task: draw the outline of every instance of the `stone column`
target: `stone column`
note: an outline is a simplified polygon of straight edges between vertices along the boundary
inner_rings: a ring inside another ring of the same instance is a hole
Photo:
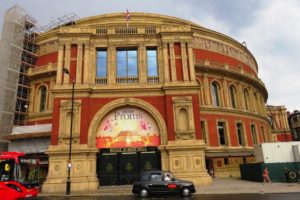
[[[89,83],[90,80],[89,79],[90,70],[91,70],[89,63],[90,53],[89,44],[85,43],[84,50],[84,63],[83,82],[84,84]]]
[[[49,93],[48,98],[48,108],[51,112],[53,109],[53,97],[54,99],[52,92],[49,91],[54,88],[55,82],[55,80],[50,80],[49,88],[48,95]]]
[[[77,59],[76,74],[76,83],[79,83],[79,85],[82,81],[82,59],[83,53],[82,55],[83,48],[83,44],[79,43],[77,45],[78,49],[77,50]]]
[[[66,43],[65,53],[64,68],[66,68],[70,73],[70,59],[71,53],[70,48],[71,50],[71,45],[69,42],[67,45]],[[69,84],[70,76],[71,75],[64,74],[64,78],[63,83],[65,84]]]
[[[201,107],[201,105],[206,105],[205,94],[204,96],[205,91],[204,86],[202,82],[200,82],[200,95],[199,93],[200,99],[200,103],[199,101]]]
[[[88,77],[89,83],[95,83],[96,71],[96,50],[94,46],[94,44],[92,45],[90,45],[89,52],[88,64],[89,68],[89,72]]]
[[[224,107],[231,107],[229,106],[230,104],[229,99],[229,95],[227,82],[226,78],[223,78],[222,84],[223,86],[224,102]]]
[[[191,81],[195,81],[196,79],[195,71],[194,60],[194,56],[192,48],[192,44],[190,42],[186,44],[188,44],[188,55],[189,61],[190,77]]]
[[[169,63],[168,48],[168,43],[163,43],[163,61],[164,65],[163,63],[164,67],[163,65],[164,72],[164,76],[165,82],[170,82],[170,78]]]
[[[183,77],[184,81],[189,81],[188,71],[187,64],[187,58],[186,51],[187,53],[186,48],[186,43],[184,42],[182,42],[180,43],[181,47],[181,57],[182,63],[183,73]]]
[[[242,87],[240,83],[238,83],[237,88],[237,95],[238,103],[239,105],[238,104],[239,109],[245,109],[244,95]]]
[[[177,80],[176,67],[175,60],[175,56],[174,43],[170,43],[170,48],[169,46],[170,50],[169,48],[170,52],[170,58],[171,68],[171,72],[172,82],[176,82]]]
[[[157,49],[157,62],[158,72],[159,82],[163,82],[165,79],[165,78],[162,73],[165,71],[164,66],[163,60],[164,62],[163,53],[162,46],[159,45]]]
[[[147,83],[147,63],[146,48],[144,44],[140,44],[142,45],[139,45],[138,58],[138,66],[139,82],[142,83]]]
[[[210,105],[212,104],[211,102],[210,89],[210,85],[208,80],[208,76],[206,72],[203,76],[203,81],[205,96],[205,103],[206,105]]]
[[[56,79],[56,84],[62,84],[62,76],[63,70],[62,72],[63,66],[63,59],[64,49],[64,45],[60,44],[59,43],[58,54],[57,70]]]
[[[115,84],[116,82],[116,51],[114,46],[109,45],[107,49],[108,49],[107,56],[108,60],[107,61],[107,76],[108,84]]]

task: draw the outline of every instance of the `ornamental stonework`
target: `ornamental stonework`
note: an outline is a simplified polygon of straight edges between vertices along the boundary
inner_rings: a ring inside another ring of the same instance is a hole
[[[253,69],[256,71],[256,65],[254,60],[246,53],[242,51],[227,44],[223,43],[213,40],[207,38],[199,37],[195,37],[193,40],[193,44],[194,48],[199,48],[204,50],[208,50],[235,58],[240,61],[248,65]]]

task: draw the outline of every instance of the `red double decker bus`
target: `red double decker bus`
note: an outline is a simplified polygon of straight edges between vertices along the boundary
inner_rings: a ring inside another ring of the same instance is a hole
[[[39,159],[25,158],[25,153],[21,152],[2,152],[0,155],[0,200],[10,200],[36,197],[39,191]]]

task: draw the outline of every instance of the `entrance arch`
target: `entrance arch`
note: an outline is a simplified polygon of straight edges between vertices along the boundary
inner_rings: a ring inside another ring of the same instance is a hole
[[[96,136],[97,130],[101,122],[106,115],[111,111],[119,107],[126,106],[134,106],[142,109],[148,112],[153,118],[156,122],[159,130],[160,136],[160,144],[162,145],[166,145],[168,140],[167,139],[167,129],[164,120],[159,112],[150,104],[142,100],[134,98],[122,98],[113,101],[107,104],[100,109],[95,115],[93,119],[89,128],[88,135],[88,146],[92,148],[96,148]]]
[[[107,104],[95,114],[90,126],[88,138],[88,143],[89,147],[100,149],[97,155],[97,175],[101,186],[102,185],[115,185],[132,184],[138,177],[140,171],[152,169],[161,169],[161,159],[160,152],[157,147],[167,143],[167,133],[165,123],[160,113],[150,104],[135,98],[123,98],[111,102]]]

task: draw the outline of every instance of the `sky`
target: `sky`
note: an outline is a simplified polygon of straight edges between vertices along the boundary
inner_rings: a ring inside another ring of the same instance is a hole
[[[207,28],[227,35],[240,42],[245,41],[248,48],[257,60],[259,71],[257,76],[264,82],[268,92],[268,99],[267,104],[277,106],[284,105],[288,111],[300,110],[300,72],[300,0],[142,0],[33,0],[0,0],[0,32],[2,29],[3,20],[5,11],[15,5],[17,5],[25,9],[29,15],[36,19],[41,26],[49,24],[51,21],[70,13],[74,12],[81,18],[97,15],[110,13],[121,12],[125,13],[127,9],[131,12],[143,12],[160,14],[172,16],[189,20]]]

